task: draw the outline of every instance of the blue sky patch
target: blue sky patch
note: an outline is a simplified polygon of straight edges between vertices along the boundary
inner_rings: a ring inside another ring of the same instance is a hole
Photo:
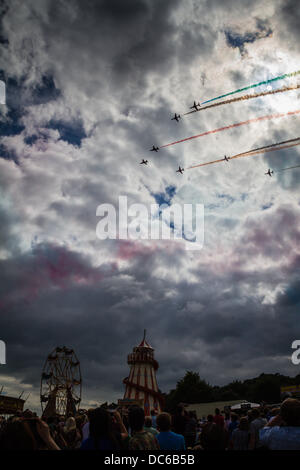
[[[74,146],[80,147],[83,139],[87,137],[83,125],[82,121],[70,122],[65,122],[61,120],[51,120],[47,126],[48,128],[58,130],[61,139]]]
[[[245,44],[249,43],[253,43],[257,40],[271,36],[273,32],[270,26],[268,26],[267,22],[257,19],[257,31],[251,32],[247,32],[243,34],[234,31],[230,29],[225,30],[225,34],[226,40],[228,46],[234,48],[238,48],[242,56],[246,53]]]
[[[159,193],[151,193],[151,194],[154,198],[156,203],[160,205],[165,204],[170,206],[171,205],[171,201],[176,192],[176,187],[174,186],[169,186],[165,188],[165,192]]]
[[[38,136],[36,135],[30,135],[32,136],[28,136],[24,138],[24,141],[26,145],[31,145],[35,143],[38,139]]]
[[[262,210],[266,210],[272,207],[273,205],[273,203],[271,202],[267,204],[266,204],[261,207]]]
[[[10,149],[8,149],[5,145],[0,143],[0,158],[7,160],[12,160],[16,163],[18,164],[18,158],[14,150]]]
[[[18,81],[11,77],[6,77],[4,71],[0,69],[0,79],[4,81],[6,85],[6,105],[8,110],[5,121],[1,122],[0,131],[0,136],[12,136],[20,134],[25,128],[20,119],[26,114],[26,106],[39,105],[57,99],[61,92],[56,88],[52,76],[43,76],[41,82],[33,88],[26,87],[24,77]]]

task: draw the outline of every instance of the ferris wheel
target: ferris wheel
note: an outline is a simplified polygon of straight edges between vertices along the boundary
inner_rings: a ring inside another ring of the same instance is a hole
[[[74,415],[78,409],[81,400],[82,382],[80,367],[80,363],[73,349],[62,347],[56,347],[48,356],[45,362],[41,377],[40,394],[41,407],[44,416],[50,416],[56,414],[67,416],[71,414]]]

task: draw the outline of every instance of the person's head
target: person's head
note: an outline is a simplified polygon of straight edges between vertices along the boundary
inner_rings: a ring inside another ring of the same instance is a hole
[[[150,413],[152,417],[156,415],[156,413],[154,409],[153,410],[152,408]]]
[[[211,423],[212,421],[213,423],[214,418],[212,414],[209,414],[207,417],[207,422]]]
[[[220,415],[220,410],[221,409],[217,408],[215,410],[215,415]]]
[[[236,422],[238,419],[238,415],[236,413],[232,413],[231,416],[231,421]]]
[[[87,410],[87,415],[88,421],[90,421],[92,414],[94,410],[95,409],[91,408]]]
[[[239,425],[239,429],[242,431],[248,431],[249,429],[249,423],[247,417],[242,417],[240,420]]]
[[[76,427],[79,429],[84,425],[85,421],[85,415],[77,415],[75,419],[76,423]]]
[[[176,408],[176,414],[181,415],[183,414],[184,410],[184,409],[183,405],[179,404],[178,404]]]
[[[282,418],[287,426],[300,426],[300,402],[298,399],[288,398],[282,402],[280,409],[280,414]]]
[[[129,423],[130,427],[133,432],[137,432],[142,430],[144,426],[145,416],[143,408],[141,408],[137,406],[133,406],[129,411]]]
[[[160,432],[165,432],[170,431],[171,427],[171,417],[169,413],[164,412],[160,414],[159,414],[157,418],[157,427]]]
[[[230,413],[229,412],[225,412],[225,419],[228,420],[230,419]]]
[[[152,421],[151,417],[147,416],[146,418],[145,416],[145,427],[150,428],[152,427]]]
[[[67,433],[71,432],[76,430],[76,422],[74,417],[70,417],[68,418],[67,419],[64,428],[64,432]]]
[[[252,411],[252,418],[253,420],[259,417],[260,416],[260,412],[258,408],[254,408]]]
[[[97,439],[102,438],[108,438],[112,433],[112,421],[110,413],[106,409],[102,407],[97,407],[99,408],[94,409],[90,416],[90,423],[89,428],[90,436],[97,440]]]
[[[27,409],[22,413],[22,417],[25,418],[29,419],[32,418],[36,417],[36,414],[31,411],[32,410]]]

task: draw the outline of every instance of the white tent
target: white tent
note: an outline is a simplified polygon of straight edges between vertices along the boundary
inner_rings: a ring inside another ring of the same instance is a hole
[[[243,403],[236,404],[232,406],[231,405],[231,410],[236,410],[249,409],[256,408],[260,407],[260,404],[247,402],[241,402]]]

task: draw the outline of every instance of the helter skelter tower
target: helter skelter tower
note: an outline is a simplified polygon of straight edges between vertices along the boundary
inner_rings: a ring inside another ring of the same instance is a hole
[[[158,388],[156,377],[156,371],[159,366],[158,362],[154,359],[154,350],[148,343],[145,338],[146,334],[146,330],[144,330],[144,335],[143,339],[139,345],[133,348],[133,352],[128,355],[127,361],[130,366],[130,375],[122,381],[126,386],[124,397],[124,399],[143,400],[145,415],[149,417],[151,409],[155,409],[159,414],[162,410],[163,404],[163,397]]]

